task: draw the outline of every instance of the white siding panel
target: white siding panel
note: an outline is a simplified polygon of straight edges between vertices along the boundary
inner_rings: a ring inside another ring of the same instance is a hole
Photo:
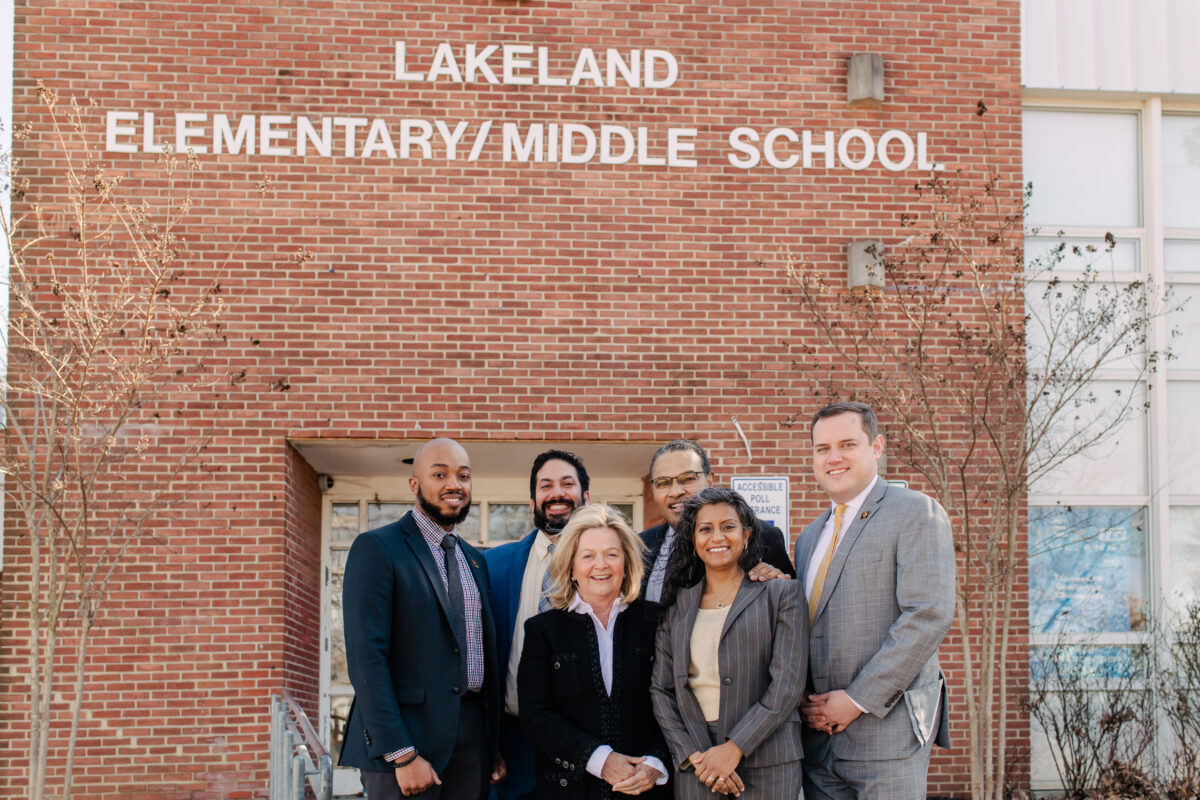
[[[1058,43],[1062,85],[1073,88],[1095,89],[1099,86],[1096,73],[1097,40],[1095,0],[1059,0],[1060,11],[1059,16]],[[1070,35],[1062,35],[1069,30]]]
[[[1130,85],[1112,87],[1119,90],[1124,89],[1157,93],[1170,91],[1170,78],[1167,72],[1167,55],[1169,22],[1165,0],[1142,0],[1133,4],[1133,22],[1134,46],[1136,50],[1135,69]]]
[[[1056,87],[1061,86],[1058,77],[1057,18],[1057,5],[1053,2],[1030,2],[1026,0],[1022,5],[1022,79],[1026,86]]]
[[[1099,0],[1094,21],[1097,39],[1097,70],[1095,88],[1120,85],[1128,82],[1134,71],[1134,54],[1133,39],[1130,34],[1134,22],[1129,3],[1125,0]]]
[[[1183,93],[1200,93],[1200,3],[1195,0],[1169,0],[1168,13],[1170,24],[1168,30],[1168,68],[1171,79],[1171,91]]]
[[[1154,93],[1200,93],[1200,0],[1022,0],[1022,49],[1023,80],[1027,88],[1123,91]]]

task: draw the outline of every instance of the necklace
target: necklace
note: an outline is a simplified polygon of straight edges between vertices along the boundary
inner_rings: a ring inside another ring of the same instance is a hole
[[[741,584],[741,580],[740,579],[732,585],[732,591],[727,591],[723,599],[714,589],[713,594],[717,601],[716,606],[718,609],[723,608],[727,605],[736,594]]]

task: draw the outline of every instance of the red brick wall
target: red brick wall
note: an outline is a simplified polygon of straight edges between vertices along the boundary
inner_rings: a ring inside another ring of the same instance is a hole
[[[926,132],[932,156],[952,170],[998,166],[1008,191],[1019,193],[1019,4],[1014,0],[985,4],[868,2],[604,3],[476,0],[469,2],[103,5],[18,2],[16,17],[16,122],[35,126],[18,153],[42,198],[61,203],[60,170],[31,87],[39,80],[108,111],[149,111],[165,122],[181,111],[384,118],[395,132],[402,118],[508,122],[569,122],[647,126],[660,143],[668,127],[695,127],[697,168],[504,163],[494,138],[477,160],[346,158],[205,155],[186,231],[195,279],[223,268],[225,342],[208,361],[217,372],[246,375],[223,398],[196,406],[222,432],[210,452],[219,468],[192,489],[176,531],[188,540],[186,564],[145,543],[145,564],[120,578],[103,644],[130,654],[99,671],[88,703],[121,708],[121,724],[92,724],[84,731],[93,757],[78,795],[99,798],[249,797],[266,793],[266,698],[284,685],[313,702],[319,602],[319,502],[310,468],[285,445],[287,437],[424,437],[431,429],[461,438],[642,441],[694,436],[709,446],[722,477],[750,464],[729,416],[736,415],[753,445],[755,471],[792,476],[794,532],[822,505],[808,475],[807,433],[783,424],[790,413],[810,413],[830,372],[830,356],[788,299],[776,256],[783,245],[839,275],[850,238],[895,238],[898,214],[913,208],[916,171],[734,168],[725,159],[732,127]],[[407,41],[411,65],[428,65],[436,43],[547,45],[559,75],[583,46],[668,49],[680,62],[679,80],[665,90],[395,82],[393,42]],[[29,568],[19,525],[10,514],[5,527],[0,736],[21,743],[26,670],[20,652],[21,575]],[[845,59],[854,52],[878,52],[885,58],[887,99],[878,110],[851,109],[845,102]],[[125,196],[155,200],[166,193],[149,154],[106,153],[111,170],[126,175]],[[935,757],[931,792],[964,792],[965,748]],[[186,611],[160,612],[159,628],[138,623],[138,597],[188,597]],[[15,745],[0,760],[0,795],[22,786],[23,750]],[[990,106],[991,144],[984,143],[973,107],[980,98]],[[84,135],[98,148],[105,143],[102,112]],[[264,174],[274,183],[265,199],[255,187]],[[302,246],[313,259],[292,259]]]
[[[305,710],[315,726],[318,719],[320,652],[320,604],[322,583],[321,562],[321,496],[318,488],[316,472],[290,445],[286,445],[286,485],[284,519],[285,543],[283,580],[285,616],[281,634],[283,638],[282,684]]]

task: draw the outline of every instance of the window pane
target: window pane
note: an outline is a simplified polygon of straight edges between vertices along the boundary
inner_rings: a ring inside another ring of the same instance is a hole
[[[1026,110],[1023,117],[1025,181],[1034,184],[1028,215],[1029,225],[1051,227],[1081,225],[1136,227],[1141,224],[1138,151],[1138,115],[1129,113],[1123,114]]]
[[[1105,272],[1136,272],[1140,270],[1138,255],[1138,241],[1131,239],[1118,239],[1110,253],[1102,238],[1092,239],[1065,237],[1040,236],[1025,238],[1025,263],[1034,269],[1047,269],[1052,267],[1059,270],[1081,271],[1090,265]],[[1065,245],[1061,260],[1056,260],[1049,252],[1061,243]]]
[[[374,529],[398,520],[415,507],[413,503],[388,502],[368,504],[368,530]],[[465,541],[475,544],[479,543],[479,503],[472,503],[468,517],[457,525],[457,534]]]
[[[1145,510],[1140,508],[1030,508],[1030,630],[1035,633],[1072,632],[1122,632],[1142,630],[1145,624]]]
[[[1143,690],[1147,679],[1152,674],[1151,649],[1147,647],[1081,646],[1061,642],[1032,648],[1031,653],[1031,700],[1033,728],[1034,749],[1043,751],[1040,761],[1035,757],[1032,762],[1037,779],[1046,781],[1054,770],[1050,756],[1066,755],[1073,759],[1096,759],[1100,766],[1119,756],[1134,762],[1152,741],[1155,723],[1154,693]],[[1045,754],[1046,745],[1064,750]],[[1131,796],[1122,792],[1115,795]]]
[[[331,518],[331,541],[352,541],[357,535],[359,531],[358,510],[358,502],[351,503],[333,503]]]
[[[1144,386],[1117,381],[1094,381],[1088,391],[1069,401],[1056,415],[1046,434],[1035,442],[1034,465],[1049,464],[1048,472],[1033,475],[1032,492],[1041,494],[1143,495],[1148,492],[1147,465],[1147,433],[1144,409],[1145,393]],[[1111,422],[1123,414],[1125,418],[1118,425]],[[1100,436],[1098,443],[1086,445]],[[1035,418],[1042,409],[1035,407]],[[1040,423],[1036,418],[1032,422],[1035,426]]]
[[[346,652],[342,611],[341,607],[343,583],[346,559],[349,551],[344,549],[331,549],[329,556],[329,576],[328,587],[330,602],[329,633],[330,659],[330,686],[350,686],[346,662]]]
[[[1026,348],[1031,380],[1037,381],[1047,374],[1072,375],[1080,368],[1092,365],[1102,369],[1139,370],[1145,362],[1145,340],[1149,330],[1149,319],[1144,311],[1146,294],[1145,283],[1114,282],[1103,275],[1087,276],[1082,280],[1030,281],[1026,286]]]
[[[1164,115],[1162,120],[1163,148],[1164,225],[1169,228],[1200,228],[1200,116]]]
[[[1200,416],[1195,412],[1200,406],[1200,382],[1172,380],[1167,383],[1167,417],[1168,435],[1167,439],[1169,491],[1175,494],[1200,494]]]
[[[387,502],[389,503],[371,503],[367,505],[368,516],[367,529],[371,530],[399,520],[403,515],[414,508],[414,503]]]
[[[498,544],[508,541],[518,540],[532,531],[534,527],[534,523],[532,511],[528,503],[517,504],[513,503],[501,503],[491,502],[488,506],[488,538],[489,544]]]
[[[1165,270],[1175,272],[1200,272],[1200,241],[1180,240],[1165,240]]]
[[[633,526],[633,504],[626,504],[614,503],[613,506],[619,510],[625,517],[626,522]]]
[[[1166,566],[1166,589],[1170,605],[1177,611],[1189,603],[1200,599],[1200,507],[1174,507],[1170,509],[1170,523],[1169,535],[1170,557]]]
[[[1169,340],[1169,344],[1173,357],[1168,363],[1170,370],[1193,370],[1200,369],[1200,286],[1184,284],[1171,284],[1171,304],[1179,307],[1167,316],[1168,330],[1177,331],[1178,335]]]
[[[456,526],[456,533],[463,540],[476,545],[480,543],[480,509],[478,503],[472,503],[470,512],[467,518]]]
[[[1057,675],[1069,682],[1075,681],[1099,684],[1107,680],[1117,680],[1133,678],[1144,678],[1147,674],[1149,650],[1142,646],[1096,645],[1063,644],[1032,646],[1030,653],[1030,673],[1034,682],[1054,681]]]
[[[330,701],[330,734],[329,751],[334,760],[334,766],[338,766],[337,761],[340,755],[347,720],[353,696],[345,695],[341,696],[331,696]]]
[[[1045,731],[1036,717],[1031,715],[1030,722],[1030,771],[1031,785],[1033,789],[1044,789],[1061,790],[1062,784],[1057,772],[1054,759],[1054,751],[1058,749],[1056,744]]]

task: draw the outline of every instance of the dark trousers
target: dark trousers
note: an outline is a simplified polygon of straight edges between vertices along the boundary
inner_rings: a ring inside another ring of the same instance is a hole
[[[493,757],[485,752],[487,739],[483,706],[478,694],[469,694],[463,701],[459,714],[456,744],[448,763],[438,774],[441,784],[435,784],[425,791],[407,796],[411,800],[480,800],[487,797]],[[394,771],[361,770],[361,780],[368,800],[402,800],[403,796],[397,783]]]

